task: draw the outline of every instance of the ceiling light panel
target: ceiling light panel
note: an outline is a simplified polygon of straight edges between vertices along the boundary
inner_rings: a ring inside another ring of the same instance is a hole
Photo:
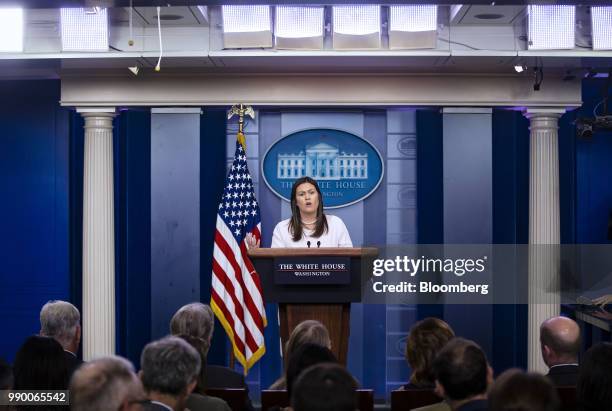
[[[108,34],[108,18],[107,9],[100,9],[93,13],[91,9],[79,8],[61,8],[61,25],[62,51],[108,51],[109,47]]]
[[[322,49],[324,36],[324,7],[277,6],[275,10],[275,26],[274,35],[276,39],[276,47],[282,49],[286,48],[293,49]]]
[[[389,49],[413,49],[436,48],[437,44],[437,5],[404,5],[402,6],[390,6],[389,11]]]
[[[392,31],[414,32],[431,31],[435,31],[437,28],[437,5],[407,5],[405,6],[390,6],[390,16],[389,29]]]
[[[612,7],[600,6],[591,6],[592,29],[593,50],[612,50]]]
[[[0,8],[0,52],[23,52],[23,9],[17,8]]]
[[[561,5],[528,5],[528,48],[533,50],[552,49],[573,49],[575,46],[575,6]]]
[[[373,49],[382,47],[380,37],[381,33],[380,25],[381,21],[380,17],[381,5],[350,5],[348,6],[333,6],[333,47],[336,49]]]
[[[271,25],[270,6],[265,5],[247,6],[243,6],[223,5],[222,12],[224,39],[224,48],[235,48],[272,47],[272,36]]]

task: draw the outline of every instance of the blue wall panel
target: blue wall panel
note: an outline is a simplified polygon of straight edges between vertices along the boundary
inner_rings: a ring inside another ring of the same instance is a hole
[[[592,139],[581,139],[576,141],[576,181],[577,197],[576,234],[576,242],[581,243],[605,244],[611,242],[608,238],[608,222],[612,208],[612,161],[612,131],[600,131],[593,134]],[[602,100],[602,90],[609,86],[604,79],[591,79],[583,81],[583,106],[576,115],[587,117],[592,117],[594,108]],[[599,105],[598,114],[602,113],[603,105]]]
[[[38,316],[41,307],[48,299],[69,299],[70,289],[68,246],[68,112],[59,107],[59,81],[2,81],[0,85],[0,123],[2,127],[0,143],[0,213],[3,217],[0,244],[0,320],[7,331],[0,342],[0,355],[11,361],[18,347],[27,336],[38,332],[40,328]]]
[[[206,304],[210,304],[211,292],[212,268],[212,254],[218,207],[223,191],[226,174],[226,147],[224,138],[226,133],[226,109],[220,109],[206,108],[200,119],[200,265],[200,291],[201,301]],[[227,337],[224,330],[216,319],[215,330],[207,360],[210,364],[226,365],[228,353],[227,346]]]

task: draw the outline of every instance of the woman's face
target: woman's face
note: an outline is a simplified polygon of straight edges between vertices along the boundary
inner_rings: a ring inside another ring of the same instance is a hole
[[[299,185],[296,190],[296,204],[302,216],[307,215],[311,215],[316,216],[317,211],[319,204],[319,196],[315,186],[313,184],[305,182]]]

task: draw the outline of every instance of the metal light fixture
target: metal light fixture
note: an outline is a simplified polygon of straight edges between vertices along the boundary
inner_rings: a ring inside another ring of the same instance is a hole
[[[274,33],[277,49],[322,49],[324,37],[324,7],[316,6],[277,6],[275,9],[275,29]]]
[[[272,34],[271,25],[270,6],[264,5],[246,6],[222,5],[223,31],[224,48],[259,48],[272,47]]]
[[[92,14],[88,14],[84,8],[61,8],[61,27],[62,51],[108,51],[109,47],[108,30],[108,16],[107,9],[101,9],[98,13]]]
[[[533,50],[556,49],[573,49],[575,46],[575,6],[563,5],[528,5],[528,49]]]
[[[379,49],[381,46],[381,36],[380,21],[381,5],[345,5],[341,6],[333,6],[333,49]]]
[[[437,44],[437,5],[401,5],[401,6],[389,6],[389,49],[413,49],[436,48]]]

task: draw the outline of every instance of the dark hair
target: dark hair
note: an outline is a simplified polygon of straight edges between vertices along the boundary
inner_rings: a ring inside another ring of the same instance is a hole
[[[67,390],[70,377],[70,371],[67,365],[64,349],[53,337],[39,336],[35,335],[27,338],[18,351],[16,355],[13,367],[14,379],[13,390]],[[34,405],[23,405],[14,407],[17,411],[38,411],[42,407]],[[49,406],[44,410],[60,410],[66,408],[61,406]]]
[[[197,384],[194,390],[194,393],[205,394],[206,386],[206,371],[207,353],[209,349],[209,345],[208,341],[202,338],[184,334],[175,335],[184,340],[192,346],[197,351],[200,356],[201,362],[200,372],[197,378]]]
[[[435,378],[432,369],[432,364],[437,354],[455,335],[452,329],[447,323],[440,319],[430,317],[415,323],[410,329],[406,345],[405,356],[412,370],[410,381],[413,385],[421,387],[429,387],[434,385]]]
[[[0,390],[10,390],[13,386],[13,372],[12,368],[4,359],[0,358]]]
[[[353,411],[357,409],[357,398],[355,390],[356,388],[354,380],[350,374],[341,366],[337,364],[324,363],[311,366],[304,371],[297,379],[294,384],[291,397],[291,405],[294,411]]]
[[[439,383],[443,386],[446,396],[452,400],[461,400],[485,393],[487,388],[487,379],[488,365],[485,354],[479,346],[472,341],[461,338],[454,338],[442,349],[434,361],[433,366],[434,374]]]
[[[511,369],[501,374],[495,382],[488,395],[489,411],[558,411],[560,408],[560,400],[556,390],[551,381],[546,377],[540,374],[534,373],[526,373],[516,369]]]
[[[16,354],[13,370],[14,374],[14,390],[67,390],[70,375],[66,362],[64,350],[60,344],[52,337],[38,336],[30,336],[25,341]]]
[[[317,218],[315,227],[313,237],[318,238],[326,232],[328,231],[328,225],[326,217],[323,211],[323,200],[321,191],[316,181],[310,177],[303,177],[296,180],[293,185],[291,195],[291,206],[292,216],[289,222],[288,228],[293,237],[293,241],[298,241],[302,239],[303,230],[300,211],[297,205],[297,189],[301,184],[308,183],[312,184],[315,188],[319,198],[319,202],[317,210]]]
[[[585,411],[597,411],[608,409],[612,403],[612,343],[606,342],[595,345],[587,351],[580,366],[577,384],[577,396],[580,410]]]
[[[337,363],[337,360],[333,353],[326,347],[315,344],[308,343],[298,347],[288,360],[288,363],[286,373],[286,386],[289,399],[291,396],[293,384],[303,370],[313,365],[321,363]]]

